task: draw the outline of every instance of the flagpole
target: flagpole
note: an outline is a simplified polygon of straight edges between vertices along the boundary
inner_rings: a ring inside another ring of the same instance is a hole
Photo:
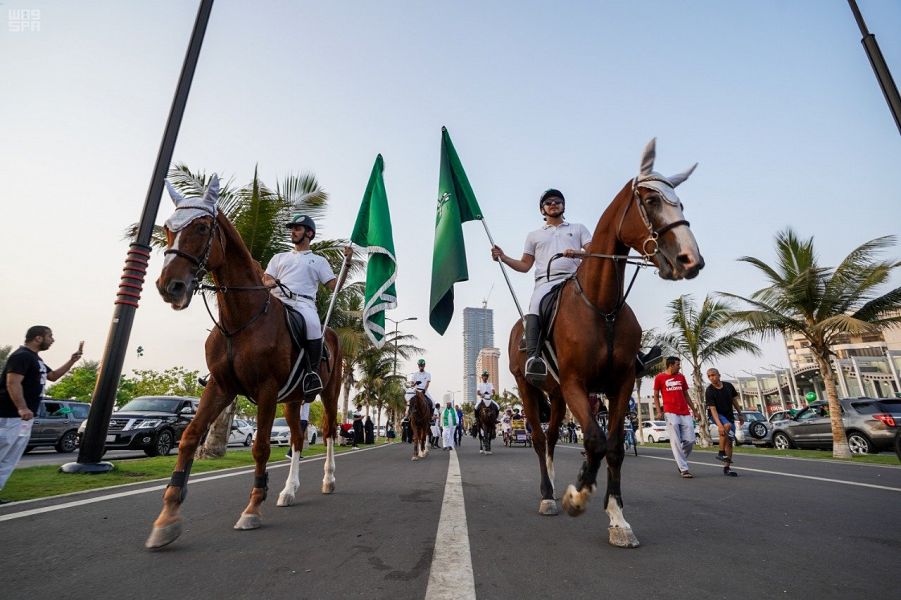
[[[519,303],[516,295],[513,289],[504,265],[502,261],[498,260],[495,262],[497,262],[503,275],[519,314],[521,320],[524,319],[523,311]],[[480,220],[482,223],[492,247],[496,245],[490,232],[487,225],[484,215]]]
[[[349,263],[349,257],[345,255],[342,264],[338,278],[338,282],[333,290],[326,316],[323,323],[323,331],[326,329],[335,305],[338,293]]]

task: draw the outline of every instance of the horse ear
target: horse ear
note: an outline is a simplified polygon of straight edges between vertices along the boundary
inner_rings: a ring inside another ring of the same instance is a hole
[[[656,154],[656,138],[652,138],[648,143],[645,148],[642,155],[640,173],[642,175],[648,175],[652,172]]]
[[[218,201],[219,193],[219,177],[214,173],[211,178],[203,197],[203,202],[208,205],[214,210]]]
[[[165,185],[174,204],[177,207],[183,203],[185,199],[171,184],[168,180],[164,180]]]
[[[681,173],[672,176],[668,178],[673,187],[675,188],[689,178],[698,165],[698,163],[696,163],[689,168]]]

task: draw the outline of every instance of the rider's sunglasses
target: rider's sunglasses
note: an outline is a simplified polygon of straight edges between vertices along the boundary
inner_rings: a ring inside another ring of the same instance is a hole
[[[543,206],[552,205],[563,205],[564,203],[565,202],[561,199],[553,198],[545,200],[542,203]]]

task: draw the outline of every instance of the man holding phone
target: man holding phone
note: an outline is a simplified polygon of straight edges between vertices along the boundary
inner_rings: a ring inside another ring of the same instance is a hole
[[[54,341],[52,330],[48,327],[39,325],[29,328],[26,333],[25,344],[10,355],[0,377],[0,491],[21,457],[29,441],[35,413],[38,409],[46,381],[55,381],[64,376],[82,356],[83,340],[67,362],[58,369],[52,370],[42,360],[39,353],[50,348]]]

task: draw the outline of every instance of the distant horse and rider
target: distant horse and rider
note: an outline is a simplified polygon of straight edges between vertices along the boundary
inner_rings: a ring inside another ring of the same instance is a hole
[[[639,174],[625,184],[601,216],[587,246],[548,257],[540,277],[550,279],[554,260],[575,260],[577,266],[554,282],[557,289],[537,300],[550,300],[550,310],[546,311],[534,357],[547,362],[549,375],[542,380],[526,376],[537,370],[526,362],[533,358],[521,346],[524,330],[522,320],[513,325],[509,340],[510,371],[515,377],[528,421],[537,424],[550,399],[548,432],[534,426],[532,436],[540,473],[540,515],[558,514],[554,493],[554,450],[567,406],[583,430],[586,457],[575,485],[569,485],[562,498],[563,507],[572,517],[583,513],[594,490],[601,462],[606,456],[608,476],[604,504],[610,520],[609,543],[621,547],[637,547],[639,542],[622,512],[621,469],[624,457],[624,417],[640,364],[636,362],[642,330],[626,300],[632,284],[625,288],[627,264],[652,262],[663,280],[693,279],[705,265],[674,189],[688,178],[694,168],[667,178],[654,171],[655,143],[653,139],[644,150]],[[588,393],[603,392],[609,399],[609,430],[606,437],[590,414]],[[563,196],[558,191],[556,197],[542,198],[541,214],[559,217],[556,222],[562,223]],[[510,259],[495,245],[491,256],[522,272],[533,266],[531,262]],[[630,248],[640,254],[629,256]]]
[[[475,412],[475,419],[476,429],[480,443],[480,454],[492,455],[491,444],[492,440],[496,437],[496,429],[498,420],[499,410],[496,404],[485,404],[480,401],[477,405]]]
[[[425,394],[422,390],[414,388],[414,392],[410,400],[410,408],[409,417],[412,430],[413,446],[413,453],[412,460],[415,461],[427,457],[429,452],[428,438],[430,431],[432,415],[431,403],[427,399]]]
[[[303,441],[300,423],[301,403],[315,399],[308,396],[308,386],[317,389],[324,405],[322,436],[326,443],[322,493],[329,494],[335,490],[334,446],[337,428],[337,403],[342,373],[342,354],[336,333],[327,327],[321,339],[303,339],[304,330],[290,327],[288,302],[273,295],[259,264],[253,258],[236,229],[218,207],[219,181],[214,174],[199,198],[186,198],[168,186],[177,210],[166,223],[168,249],[157,287],[163,299],[178,311],[188,307],[196,289],[214,290],[219,314],[206,342],[206,359],[211,376],[203,392],[197,412],[181,438],[175,469],[163,497],[163,508],[145,545],[156,549],[175,541],[182,532],[181,506],[185,499],[194,453],[211,424],[239,393],[257,404],[257,430],[252,451],[256,466],[249,501],[233,528],[243,530],[261,527],[261,505],[267,496],[269,479],[266,466],[270,455],[270,434],[278,403],[283,403],[293,451],[288,477],[276,504],[286,506],[293,504],[300,484],[299,464]],[[316,227],[308,217],[294,216],[298,226],[292,227],[292,242],[299,231],[309,244]],[[309,352],[321,350],[323,340],[325,349],[321,362]],[[320,280],[333,289],[342,282]],[[215,285],[203,284],[208,273]],[[307,334],[313,324],[306,322]]]

